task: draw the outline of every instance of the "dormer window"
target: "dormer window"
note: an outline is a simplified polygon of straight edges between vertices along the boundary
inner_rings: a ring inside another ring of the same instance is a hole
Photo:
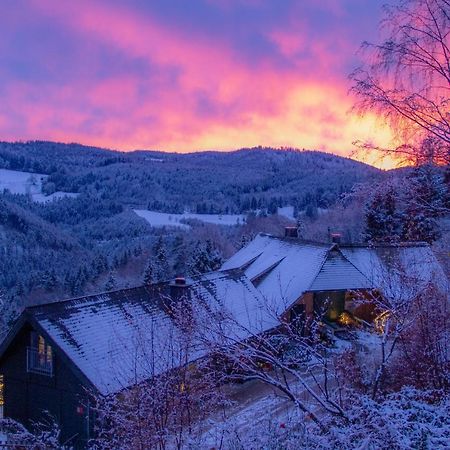
[[[51,346],[46,341],[43,336],[35,332],[31,332],[31,345],[27,349],[27,371],[33,373],[49,376],[53,376],[53,354]]]

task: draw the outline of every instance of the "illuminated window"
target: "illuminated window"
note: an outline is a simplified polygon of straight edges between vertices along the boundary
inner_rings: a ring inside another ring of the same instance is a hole
[[[3,419],[4,417],[4,377],[1,373],[0,375],[0,419]]]
[[[44,337],[35,332],[31,332],[31,346],[27,350],[27,371],[44,375],[51,376],[53,375],[53,354],[51,346],[46,342]]]

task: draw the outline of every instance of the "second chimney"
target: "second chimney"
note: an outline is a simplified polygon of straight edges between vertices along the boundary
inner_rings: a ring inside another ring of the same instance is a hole
[[[339,244],[341,243],[341,239],[342,235],[339,233],[331,233],[331,242],[334,243]]]
[[[298,238],[298,228],[293,226],[286,226],[285,229],[285,237],[292,238]]]

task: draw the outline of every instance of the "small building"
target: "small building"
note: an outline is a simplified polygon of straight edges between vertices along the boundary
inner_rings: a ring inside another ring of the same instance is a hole
[[[258,318],[258,326],[263,313],[261,295],[240,271],[210,273],[193,279],[177,279],[171,282],[122,290],[26,308],[0,347],[0,399],[3,403],[4,416],[17,420],[32,430],[34,423],[45,421],[47,412],[60,425],[62,442],[75,448],[84,448],[87,441],[95,436],[95,418],[92,407],[94,397],[98,395],[109,396],[184,364],[194,362],[207,354],[208,349],[203,346],[198,336],[191,336],[176,319],[172,311],[176,304],[183,309],[182,315],[206,323],[207,316],[222,312],[224,305],[229,315],[241,326],[230,327],[229,333],[238,333],[237,338],[245,339],[251,333],[253,318]],[[267,316],[263,321],[267,328],[277,325],[275,321]],[[172,346],[184,345],[183,354]]]
[[[437,283],[444,289],[448,290],[448,281],[439,263],[436,259],[429,245],[424,243],[410,243],[363,245],[341,244],[338,236],[334,236],[333,243],[320,243],[307,241],[297,237],[296,230],[288,227],[285,238],[260,233],[252,241],[223,264],[222,270],[242,270],[261,293],[276,314],[288,321],[299,320],[300,326],[316,313],[329,322],[336,322],[345,311],[353,314],[358,318],[368,322],[372,321],[377,312],[374,306],[367,302],[362,302],[361,298],[376,298],[382,296],[393,301],[412,298],[432,282]]]

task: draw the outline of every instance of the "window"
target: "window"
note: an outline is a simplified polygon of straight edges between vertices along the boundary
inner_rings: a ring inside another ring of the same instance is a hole
[[[44,337],[35,332],[31,332],[31,344],[27,351],[27,371],[44,375],[51,376],[53,375],[53,354],[51,346],[45,341]]]
[[[0,374],[0,419],[3,419],[4,417],[4,375]]]

